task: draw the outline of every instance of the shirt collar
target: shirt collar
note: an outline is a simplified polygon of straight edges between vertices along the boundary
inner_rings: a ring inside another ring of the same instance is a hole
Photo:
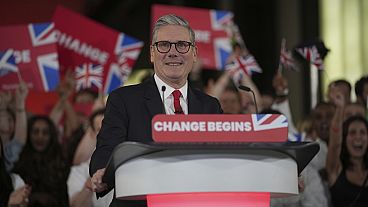
[[[175,89],[164,82],[156,75],[158,74],[154,74],[154,79],[156,83],[159,93],[160,91],[160,96],[162,100],[162,86],[165,86],[166,88],[165,92],[164,93],[164,99],[168,98]],[[182,87],[178,89],[181,93],[185,101],[186,99],[187,101],[187,93],[188,85],[188,81],[186,81],[185,85]]]

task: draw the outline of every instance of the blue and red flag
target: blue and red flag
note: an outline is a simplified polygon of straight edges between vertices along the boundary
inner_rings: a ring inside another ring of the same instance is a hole
[[[321,70],[324,68],[323,61],[320,55],[316,46],[311,46],[313,47],[296,48],[297,52],[302,55],[302,57],[312,64],[316,66],[317,68],[317,69]]]
[[[139,41],[138,40],[127,35],[122,33],[120,33],[117,40],[115,50],[116,57],[117,59],[116,63],[111,64],[108,72],[106,76],[104,91],[107,94],[116,88],[121,86],[125,83],[131,72],[131,69],[139,55],[142,47],[143,47],[143,42]]]
[[[101,89],[103,85],[102,83],[103,81],[103,68],[101,65],[97,64],[87,63],[89,64],[83,64],[77,67],[75,70],[76,90],[78,91],[83,89],[92,88],[97,88],[97,90]]]
[[[287,69],[296,70],[296,67],[294,59],[293,59],[291,51],[287,50],[286,45],[286,41],[287,40],[283,39],[281,44],[280,57],[279,63],[281,68]]]

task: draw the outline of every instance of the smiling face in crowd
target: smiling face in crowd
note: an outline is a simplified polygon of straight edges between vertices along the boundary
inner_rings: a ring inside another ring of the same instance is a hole
[[[354,121],[349,125],[348,130],[346,141],[347,148],[351,158],[362,158],[366,152],[367,148],[368,140],[368,134],[367,129],[364,123],[359,121]]]

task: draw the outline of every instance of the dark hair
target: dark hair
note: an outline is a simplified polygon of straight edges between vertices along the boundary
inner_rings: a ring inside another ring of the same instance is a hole
[[[5,164],[4,150],[2,140],[0,136],[1,157],[0,158],[0,181],[1,185],[0,190],[0,206],[7,206],[8,204],[9,197],[12,191],[14,190],[11,178],[9,174],[6,169]]]
[[[357,97],[364,98],[362,97],[363,95],[363,91],[365,83],[366,84],[368,84],[368,76],[364,76],[360,78],[355,84],[355,93]]]
[[[342,146],[341,150],[340,159],[342,163],[343,168],[346,169],[352,166],[352,164],[350,161],[350,154],[347,148],[347,141],[348,131],[351,124],[355,122],[360,122],[364,124],[368,132],[368,123],[366,119],[362,117],[358,116],[354,116],[349,118],[343,123],[343,135]],[[368,167],[368,150],[366,150],[363,160],[364,167],[367,169]]]
[[[161,16],[156,22],[153,29],[152,38],[152,45],[156,40],[157,42],[157,34],[159,29],[164,26],[171,25],[176,25],[181,26],[187,29],[188,29],[189,34],[191,43],[195,45],[195,34],[193,30],[190,26],[188,22],[182,17],[178,16],[174,14],[166,14],[168,15]]]
[[[352,87],[351,85],[347,80],[343,79],[339,79],[337,80],[336,80],[330,83],[330,85],[334,84],[335,85],[344,85],[348,87],[350,92]]]
[[[89,119],[89,121],[91,128],[95,131],[94,125],[93,122],[96,117],[96,116],[100,115],[104,115],[105,111],[105,108],[101,108],[103,109],[99,109],[93,112]]]

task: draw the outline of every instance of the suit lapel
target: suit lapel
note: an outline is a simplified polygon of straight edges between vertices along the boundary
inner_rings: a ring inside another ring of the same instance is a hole
[[[153,77],[144,83],[145,93],[144,92],[145,103],[148,110],[152,117],[157,114],[163,114],[164,112],[163,108],[163,104],[159,93]]]
[[[190,86],[188,86],[188,113],[191,114],[199,114],[203,113],[203,107],[204,107],[202,103],[198,97],[194,92]]]

